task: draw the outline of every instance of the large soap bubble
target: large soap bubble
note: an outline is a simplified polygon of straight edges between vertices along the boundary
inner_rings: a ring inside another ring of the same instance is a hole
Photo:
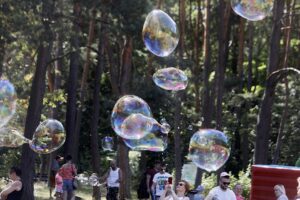
[[[153,76],[153,80],[157,86],[158,86],[166,90],[172,90],[174,91],[183,90],[187,87],[188,81],[187,77],[183,71],[179,69],[172,67],[168,67],[170,68],[166,68],[158,70]]]
[[[114,143],[113,138],[108,136],[107,136],[103,138],[102,141],[102,149],[105,151],[113,151]]]
[[[17,98],[15,90],[13,85],[7,80],[0,80],[0,127],[1,127],[8,123],[8,122],[11,118],[15,112],[16,108],[16,100]]]
[[[160,134],[158,135],[154,133],[150,133],[143,138],[138,140],[132,140],[124,139],[124,143],[132,150],[137,151],[146,151],[161,152],[165,150],[167,148],[168,144],[168,138],[167,134]]]
[[[22,133],[15,129],[10,127],[9,128],[5,127],[1,127],[3,128],[0,128],[0,147],[18,147],[24,144],[24,143],[28,143],[30,140],[26,138],[22,135]]]
[[[158,132],[167,134],[170,130],[170,127],[165,124],[163,125],[159,124],[154,118],[150,117],[148,117],[139,113],[135,114],[132,114],[126,118],[123,122],[121,126],[122,137],[125,139],[140,139],[144,137],[152,132]]]
[[[36,128],[32,141],[28,144],[30,144],[30,148],[34,151],[41,154],[47,154],[52,152],[58,149],[64,144],[66,137],[64,128],[62,124],[58,121],[54,119],[48,119],[44,121]]]
[[[265,17],[271,13],[273,6],[273,0],[231,0],[231,5],[236,14],[237,14],[246,19],[252,21],[256,21],[264,19]]]
[[[224,133],[217,130],[211,129],[201,129],[195,133],[190,140],[189,151],[189,156],[192,160],[196,166],[209,172],[217,170],[225,164],[228,159],[230,155],[230,149],[228,139]]]
[[[143,35],[143,39],[146,47],[149,51],[158,56],[164,57],[169,55],[169,54],[173,52],[177,45],[179,40],[179,33],[176,24],[170,16],[164,12],[160,10],[152,10],[148,15],[144,23],[142,35]]]
[[[136,96],[132,95],[126,95],[122,97],[116,102],[116,103],[113,109],[111,117],[111,122],[113,130],[120,136],[124,138],[125,138],[129,137],[127,136],[122,133],[121,126],[126,118],[132,114],[136,114],[138,113],[148,117],[152,117],[151,109],[150,108],[146,102],[142,99]],[[129,138],[134,138],[134,137],[138,138],[141,136],[137,135],[135,136],[133,135]]]

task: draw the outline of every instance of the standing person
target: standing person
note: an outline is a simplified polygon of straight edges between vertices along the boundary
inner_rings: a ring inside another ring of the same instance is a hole
[[[160,197],[164,191],[165,190],[165,186],[168,182],[168,178],[171,177],[171,174],[168,173],[164,170],[166,170],[166,166],[165,164],[161,164],[161,167],[159,172],[154,175],[152,187],[152,192],[156,193],[155,194],[155,199],[158,200],[160,199]]]
[[[72,161],[72,156],[70,155],[69,154],[66,158],[66,163],[61,167],[60,172],[61,170],[60,175],[62,176],[63,182],[63,199],[66,200],[70,199],[73,200],[75,199],[73,184],[74,179],[77,174],[77,170],[75,166]]]
[[[275,185],[274,188],[274,192],[277,199],[275,200],[288,200],[287,195],[286,197],[285,187],[281,184],[277,184],[279,185]]]
[[[122,174],[121,169],[117,167],[116,162],[115,160],[111,160],[110,165],[109,171],[107,173],[105,177],[107,186],[107,194],[106,196],[107,200],[117,200],[118,198],[118,194],[120,185],[122,178]]]
[[[57,173],[60,168],[60,164],[59,164],[63,159],[63,157],[59,155],[58,154],[55,158],[55,159],[52,160],[51,165],[49,181],[49,183],[50,197],[52,197],[52,193],[54,187],[55,189],[55,177]]]
[[[298,183],[297,190],[297,194],[295,198],[295,200],[300,200],[300,177],[297,178]]]
[[[167,184],[162,194],[161,195],[159,200],[190,200],[189,197],[186,196],[189,190],[189,185],[187,181],[183,180],[179,181],[177,186],[176,187],[176,194],[174,191],[171,184]]]
[[[60,176],[61,170],[59,170],[56,175],[55,178],[55,194],[56,200],[63,200],[63,179],[61,175]]]
[[[206,200],[236,200],[236,197],[233,191],[228,188],[228,187],[230,183],[230,177],[228,173],[226,172],[222,172],[220,175],[219,186],[215,187],[216,188],[211,189],[208,195],[205,199]]]
[[[0,199],[3,200],[21,200],[22,195],[23,191],[23,187],[22,183],[21,178],[22,173],[20,169],[16,167],[11,167],[9,174],[9,178],[11,181],[0,194]]]
[[[236,200],[244,200],[244,197],[242,195],[243,189],[241,184],[239,183],[237,183],[234,187],[234,189],[233,190],[236,196]]]
[[[151,189],[152,187],[154,175],[160,171],[161,167],[161,163],[158,161],[156,161],[154,167],[155,168],[149,168],[151,169],[147,170],[146,175],[147,179],[146,183],[147,181],[147,192],[150,194],[151,200],[155,200],[155,195],[152,191]]]

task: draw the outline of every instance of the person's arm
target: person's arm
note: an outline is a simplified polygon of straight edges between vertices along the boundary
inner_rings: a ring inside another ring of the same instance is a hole
[[[167,191],[168,191],[168,189],[166,186],[165,189],[161,195],[159,200],[165,200]]]
[[[14,191],[20,191],[22,187],[22,183],[19,181],[12,183],[11,185],[2,191],[0,195],[1,199],[2,200],[2,199],[5,200],[9,194],[13,192]]]
[[[153,181],[151,188],[151,191],[154,192],[156,187],[157,181],[157,176],[155,175],[154,174]]]

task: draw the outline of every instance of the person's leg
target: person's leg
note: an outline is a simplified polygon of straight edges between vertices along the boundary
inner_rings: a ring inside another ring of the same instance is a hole
[[[111,200],[110,193],[110,189],[111,188],[107,187],[107,191],[106,198],[107,200]]]

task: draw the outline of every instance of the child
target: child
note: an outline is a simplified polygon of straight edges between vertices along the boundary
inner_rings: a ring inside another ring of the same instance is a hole
[[[55,194],[56,200],[63,200],[63,179],[61,175],[60,176],[61,170],[61,169],[56,173],[55,178]]]

